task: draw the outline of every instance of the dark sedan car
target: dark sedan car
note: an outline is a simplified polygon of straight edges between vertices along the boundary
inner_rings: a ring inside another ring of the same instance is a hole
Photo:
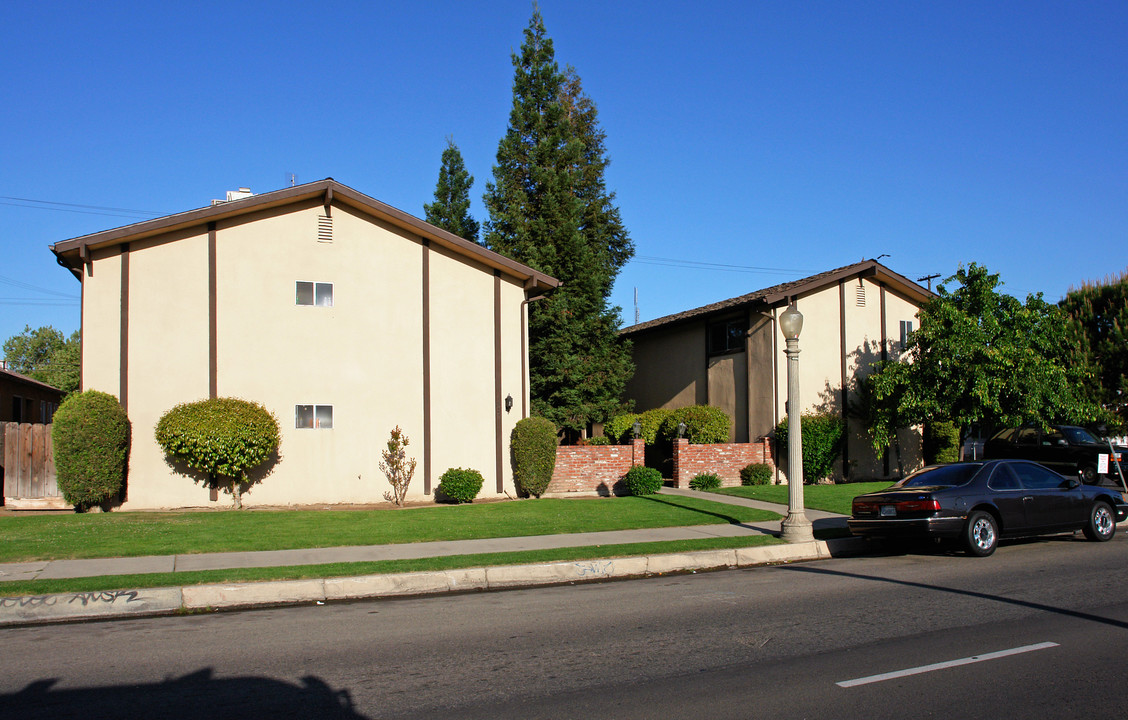
[[[1117,446],[1111,454],[1108,443],[1099,439],[1082,427],[1066,425],[1053,425],[1046,429],[1034,426],[1004,429],[996,434],[985,443],[983,450],[983,459],[1022,459],[1035,461],[1065,475],[1078,476],[1087,484],[1097,483],[1104,473],[1119,482],[1115,461],[1126,462],[1128,450]]]
[[[993,553],[1000,538],[1067,532],[1082,530],[1089,540],[1106,541],[1113,537],[1117,523],[1128,517],[1128,505],[1120,492],[1109,488],[1084,485],[1078,479],[1062,476],[1034,462],[1018,460],[995,460],[925,467],[885,490],[854,498],[848,526],[853,535],[879,537],[910,537],[960,539],[972,555],[987,556]]]

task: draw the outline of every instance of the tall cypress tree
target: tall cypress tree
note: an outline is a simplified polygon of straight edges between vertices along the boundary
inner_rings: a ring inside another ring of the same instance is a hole
[[[448,146],[442,153],[440,170],[435,192],[435,201],[424,205],[425,217],[426,221],[453,234],[473,242],[479,242],[479,224],[469,213],[470,202],[469,191],[475,179],[467,172],[461,153],[452,138],[448,138]]]
[[[515,69],[513,103],[507,132],[500,142],[492,180],[484,197],[490,216],[485,225],[485,243],[490,248],[560,279],[564,284],[543,301],[530,305],[530,381],[534,412],[552,420],[574,438],[590,423],[604,420],[620,409],[623,389],[633,370],[628,345],[618,337],[618,309],[607,306],[616,273],[634,252],[603,179],[607,161],[594,103],[584,95],[575,71],[560,72],[539,11],[535,8],[519,54],[511,55]]]
[[[1092,396],[1108,412],[1105,420],[1113,426],[1111,430],[1123,432],[1128,426],[1128,330],[1128,270],[1119,275],[1109,277],[1100,283],[1086,283],[1080,288],[1072,289],[1059,304],[1070,317],[1070,335],[1077,348],[1076,364],[1087,364],[1093,368],[1089,390]]]

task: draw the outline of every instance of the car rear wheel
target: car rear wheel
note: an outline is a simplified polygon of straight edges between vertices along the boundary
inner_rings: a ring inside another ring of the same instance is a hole
[[[983,557],[989,556],[995,551],[998,541],[998,526],[993,516],[986,512],[976,511],[969,516],[964,534],[965,544],[969,553],[976,556]]]
[[[1105,542],[1112,538],[1116,529],[1116,522],[1111,507],[1103,501],[1097,501],[1091,509],[1089,522],[1084,529],[1084,533],[1087,539],[1098,542]]]
[[[1097,484],[1099,477],[1096,468],[1090,464],[1079,468],[1079,474],[1082,482],[1087,485]]]

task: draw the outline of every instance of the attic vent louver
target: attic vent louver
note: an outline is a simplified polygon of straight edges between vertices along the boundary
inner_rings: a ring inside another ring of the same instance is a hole
[[[318,215],[318,232],[317,236],[318,242],[325,243],[333,243],[333,225],[331,216],[323,215]]]
[[[866,290],[864,285],[860,282],[856,289],[856,307],[866,307]]]

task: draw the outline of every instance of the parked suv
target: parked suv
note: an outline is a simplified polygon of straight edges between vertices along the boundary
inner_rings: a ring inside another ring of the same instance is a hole
[[[1001,459],[1014,458],[1031,460],[1042,464],[1064,475],[1075,477],[1079,475],[1085,484],[1093,484],[1100,481],[1102,472],[1119,481],[1114,461],[1118,459],[1122,463],[1128,460],[1128,448],[1116,446],[1111,457],[1108,443],[1099,439],[1082,427],[1064,425],[1052,425],[1047,431],[1036,426],[1028,425],[1018,428],[1011,428],[1000,431],[985,443],[983,453],[984,459]]]

